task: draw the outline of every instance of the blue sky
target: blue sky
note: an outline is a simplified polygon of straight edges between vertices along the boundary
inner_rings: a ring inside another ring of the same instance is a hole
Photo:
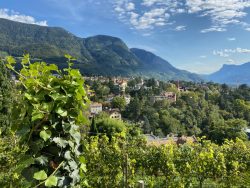
[[[250,0],[21,0],[2,0],[0,3],[0,17],[22,22],[47,26],[57,26],[62,27],[74,34],[83,38],[94,35],[103,34],[119,37],[125,41],[129,47],[136,47],[148,50],[162,57],[178,68],[198,73],[210,73],[216,71],[224,64],[241,64],[250,61]]]

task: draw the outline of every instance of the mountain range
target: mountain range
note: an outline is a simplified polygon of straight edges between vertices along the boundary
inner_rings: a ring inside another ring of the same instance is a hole
[[[206,80],[215,82],[220,83],[225,83],[233,85],[246,84],[250,85],[250,62],[239,65],[229,65],[225,64],[220,70],[214,73],[207,76],[206,75]]]
[[[175,80],[198,81],[206,80],[221,83],[234,84],[250,84],[250,63],[246,63],[242,65],[225,65],[218,71],[212,74],[205,76],[191,73],[187,71],[178,69],[173,66],[167,61],[151,52],[142,49],[134,48],[130,48],[119,38],[111,36],[101,35],[85,38],[81,38],[76,36],[62,28],[58,27],[48,27],[22,23],[8,20],[0,18],[0,56],[13,55],[11,56],[19,57],[28,52],[32,57],[44,60],[49,63],[55,63],[61,68],[66,67],[66,61],[64,57],[65,54],[70,54],[76,58],[75,67],[80,69],[80,70],[84,75],[123,76],[133,76],[154,77],[161,80]]]
[[[80,38],[61,28],[57,27],[47,27],[35,25],[16,22],[4,19],[0,19],[0,56],[11,55],[18,57],[22,56],[25,53],[29,53],[33,57],[41,59],[49,63],[55,63],[61,68],[66,66],[64,55],[69,54],[77,58],[77,62],[75,63],[75,67],[80,69],[82,73],[86,75],[123,76],[137,76],[154,77],[163,80],[177,80],[198,81],[202,80],[200,76],[186,71],[177,69],[168,62],[152,53],[145,50],[135,48],[129,49],[127,45],[120,39],[112,36],[101,35],[85,38]]]

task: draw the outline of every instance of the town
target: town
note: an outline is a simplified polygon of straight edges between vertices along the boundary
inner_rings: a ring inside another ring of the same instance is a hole
[[[199,113],[196,108],[202,109],[202,100],[205,104],[214,94],[214,92],[222,92],[223,87],[226,87],[228,91],[237,92],[238,88],[231,88],[225,85],[221,87],[220,85],[212,83],[197,83],[181,81],[173,81],[165,82],[154,79],[144,79],[140,77],[110,77],[96,76],[94,77],[84,77],[86,85],[88,85],[90,98],[92,102],[89,106],[89,117],[90,119],[97,117],[101,114],[106,114],[109,118],[114,119],[121,120],[126,122],[133,123],[142,130],[149,144],[167,143],[174,140],[176,143],[180,143],[180,140],[187,140],[195,142],[197,137],[201,135],[205,132],[202,128],[202,121],[198,122],[196,117]],[[185,114],[185,116],[190,115],[190,117],[182,120],[176,112]],[[244,128],[245,132],[249,135],[249,129]]]

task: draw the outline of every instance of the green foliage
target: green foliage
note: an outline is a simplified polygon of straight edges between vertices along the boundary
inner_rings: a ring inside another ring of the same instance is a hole
[[[250,149],[248,145],[239,139],[235,141],[228,141],[221,146],[202,139],[196,143],[179,145],[171,143],[164,145],[154,146],[146,145],[145,140],[138,136],[125,139],[120,137],[112,137],[112,140],[105,136],[92,137],[87,141],[85,141],[85,151],[88,171],[87,176],[90,187],[133,187],[137,186],[137,180],[145,180],[145,186],[155,188],[164,187],[173,188],[178,187],[182,188],[187,187],[245,187],[249,187],[250,183],[246,177],[249,172]]]
[[[10,130],[11,122],[11,116],[13,107],[12,107],[15,96],[14,94],[15,92],[13,84],[11,80],[9,71],[7,69],[4,64],[2,60],[0,60],[0,135],[9,131]]]
[[[121,111],[123,111],[125,109],[126,105],[126,101],[124,97],[120,96],[117,96],[113,98],[112,103],[113,108],[117,108]]]
[[[108,117],[109,118],[100,118],[96,120],[96,126],[98,133],[102,133],[107,135],[111,140],[112,136],[118,136],[125,137],[127,129],[125,123],[123,121],[112,119]]]
[[[43,170],[40,171],[35,173],[34,172],[34,177],[33,175],[34,179],[39,180],[46,180],[47,179],[47,175],[45,171]]]
[[[123,162],[122,163],[123,157],[122,148],[118,147],[123,142],[114,138],[110,142],[108,136],[102,136],[100,137],[91,137],[89,144],[85,144],[86,146],[86,155],[85,155],[87,162],[87,170],[88,168],[87,178],[90,186],[93,187],[119,187],[121,184],[121,180],[123,176],[122,170]]]
[[[26,153],[34,162],[24,166],[22,173],[27,180],[31,182],[32,186],[37,185],[44,185],[48,187],[56,186],[63,187],[76,186],[84,176],[85,170],[81,169],[82,162],[79,160],[82,155],[80,148],[81,135],[79,129],[87,124],[83,113],[86,108],[86,103],[88,102],[87,93],[84,87],[84,81],[79,71],[71,68],[73,59],[70,55],[65,56],[68,60],[68,67],[62,71],[58,70],[57,66],[52,64],[48,65],[44,62],[37,62],[31,63],[29,55],[24,55],[21,62],[22,68],[19,73],[15,69],[15,60],[11,57],[6,58],[7,62],[6,66],[13,71],[19,76],[20,86],[20,93],[22,100],[17,108],[18,120],[13,128],[21,137],[21,143],[26,143],[29,148]],[[26,163],[24,160],[19,163]]]
[[[0,187],[8,188],[9,187],[26,187],[30,185],[28,183],[21,175],[20,167],[23,166],[25,167],[29,163],[28,156],[25,154],[28,148],[26,146],[22,145],[18,145],[19,141],[19,138],[11,134],[6,135],[8,136],[1,136],[0,139]],[[25,164],[21,162],[26,161]]]

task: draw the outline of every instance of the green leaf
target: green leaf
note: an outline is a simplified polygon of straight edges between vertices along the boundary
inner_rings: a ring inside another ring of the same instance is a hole
[[[42,110],[47,112],[51,112],[51,111],[53,108],[53,103],[51,102],[47,103],[42,103]]]
[[[83,172],[87,172],[86,164],[82,163],[80,167],[83,171]]]
[[[67,146],[68,142],[65,140],[59,137],[55,137],[54,139],[53,137],[53,141],[60,147],[65,148]]]
[[[6,64],[6,67],[10,69],[13,69],[13,66],[10,64]]]
[[[30,58],[29,54],[25,54],[22,59],[21,63],[24,65],[29,63],[30,62]]]
[[[84,156],[80,156],[79,159],[80,163],[85,163],[86,161],[85,157]]]
[[[58,178],[55,176],[50,176],[45,182],[45,186],[48,187],[52,187],[57,185]]]
[[[30,94],[26,93],[24,95],[28,100],[32,100],[33,98]]]
[[[43,118],[44,116],[44,114],[40,112],[36,111],[32,113],[32,121],[35,121]]]
[[[45,130],[41,131],[39,135],[40,135],[41,138],[45,141],[46,141],[50,138],[52,134],[50,130]]]
[[[39,180],[43,180],[47,179],[47,175],[45,171],[43,170],[40,171],[35,173],[34,172],[34,177],[33,175],[34,179]]]
[[[71,76],[80,77],[81,75],[79,71],[80,70],[74,69],[73,68],[70,72],[70,74]]]
[[[87,187],[89,187],[88,181],[86,180],[85,180],[81,183]]]
[[[66,117],[68,113],[67,114],[67,110],[65,110],[60,107],[56,109],[56,113],[57,113],[63,117]]]
[[[7,56],[6,59],[9,64],[15,64],[16,62],[16,60],[11,56]]]
[[[59,100],[62,101],[66,100],[68,98],[66,96],[59,93],[52,93],[48,95],[55,101]]]
[[[20,159],[17,166],[16,165],[15,172],[17,173],[21,173],[23,170],[24,169],[28,167],[32,164],[34,164],[34,159],[31,157],[27,155],[24,155],[26,156],[22,156],[24,157]]]

